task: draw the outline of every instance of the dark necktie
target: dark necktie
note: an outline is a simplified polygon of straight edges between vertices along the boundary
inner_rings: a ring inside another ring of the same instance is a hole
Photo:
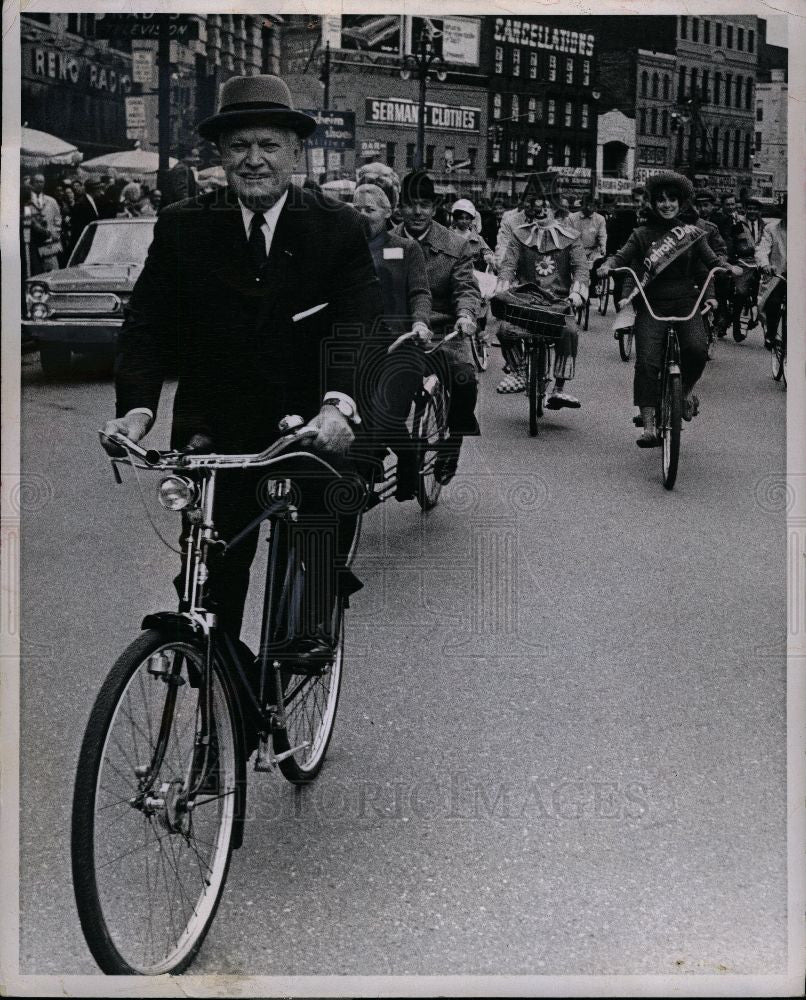
[[[261,213],[255,213],[251,221],[250,228],[250,233],[248,242],[250,254],[255,269],[258,274],[262,272],[267,260],[267,254],[263,227],[266,223],[265,216]]]

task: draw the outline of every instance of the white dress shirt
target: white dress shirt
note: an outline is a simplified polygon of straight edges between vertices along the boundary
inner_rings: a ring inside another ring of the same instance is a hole
[[[286,202],[288,195],[288,189],[283,194],[271,208],[263,212],[265,223],[262,229],[266,246],[267,258],[270,253],[274,234],[280,214]],[[250,236],[252,220],[256,212],[244,205],[239,198],[239,204],[247,240]],[[352,409],[357,416],[357,407],[354,400],[349,395],[332,390],[325,393],[323,400],[333,399],[345,401]],[[134,413],[146,413],[152,421],[155,415],[149,408],[140,407],[130,410],[128,415]]]

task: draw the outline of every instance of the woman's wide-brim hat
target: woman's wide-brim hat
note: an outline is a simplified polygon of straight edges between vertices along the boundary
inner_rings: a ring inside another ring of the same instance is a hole
[[[218,112],[201,122],[197,129],[202,138],[215,141],[223,130],[259,125],[266,125],[293,130],[303,139],[311,135],[318,125],[316,119],[294,108],[288,87],[282,79],[273,75],[234,76],[221,85]]]
[[[647,179],[645,186],[650,201],[654,201],[657,193],[661,190],[670,190],[679,192],[681,201],[692,200],[695,195],[695,190],[691,181],[683,175],[672,171],[666,171],[653,175]]]

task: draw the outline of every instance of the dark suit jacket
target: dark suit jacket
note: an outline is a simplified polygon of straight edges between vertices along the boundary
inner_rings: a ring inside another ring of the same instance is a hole
[[[237,201],[226,189],[168,207],[159,214],[147,260],[133,291],[120,337],[116,384],[118,416],[138,406],[156,410],[165,372],[178,372],[172,439],[180,447],[197,431],[210,435],[217,450],[233,452],[260,450],[276,437],[278,419],[295,412],[308,419],[317,413],[326,390],[343,391],[364,405],[360,389],[360,353],[382,311],[380,290],[359,218],[350,207],[292,186],[274,232],[270,255],[261,280],[257,282]]]
[[[98,211],[95,210],[86,196],[82,196],[73,207],[70,214],[71,223],[70,232],[71,233],[69,250],[72,251],[85,227],[100,217]]]
[[[384,306],[384,322],[390,329],[401,332],[410,328],[414,320],[429,324],[431,309],[431,298],[423,253],[418,243],[385,230],[370,245],[375,269],[380,282]]]
[[[174,203],[189,198],[193,198],[197,196],[198,186],[192,168],[185,163],[179,162],[167,174],[168,184],[168,190],[163,195],[163,205]]]

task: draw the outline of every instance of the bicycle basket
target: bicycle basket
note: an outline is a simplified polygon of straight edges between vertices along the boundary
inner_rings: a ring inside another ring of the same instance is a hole
[[[564,335],[567,307],[564,302],[548,302],[539,294],[540,290],[535,285],[525,284],[495,295],[490,301],[491,309],[494,317],[519,328],[526,335],[537,335],[552,339],[559,339]]]

